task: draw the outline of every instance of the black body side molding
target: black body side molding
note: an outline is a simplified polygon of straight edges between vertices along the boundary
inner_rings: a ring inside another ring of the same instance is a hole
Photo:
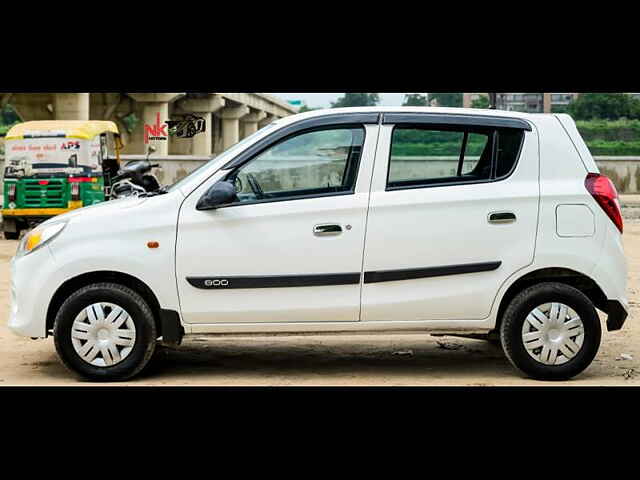
[[[360,273],[349,273],[302,275],[266,276],[233,276],[221,277],[217,276],[197,277],[186,277],[187,282],[194,287],[200,289],[216,289],[220,290],[229,289],[271,288],[286,287],[301,287],[360,284]],[[489,262],[410,269],[378,271],[369,271],[364,273],[364,283],[371,283],[414,279],[490,271],[495,270],[500,267],[501,261]]]
[[[392,281],[416,279],[423,278],[452,275],[481,272],[496,270],[501,264],[500,260],[495,262],[489,262],[465,264],[423,268],[397,270],[375,271],[365,272],[364,279],[364,283],[372,283]]]
[[[216,277],[187,277],[186,280],[193,286],[200,289],[217,289],[219,290],[232,289],[270,288],[287,287],[302,287],[317,286],[340,285],[359,284],[360,280],[360,273],[347,273],[304,275],[266,276],[238,276]]]
[[[160,312],[160,318],[162,338],[162,343],[174,345],[179,345],[181,342],[184,335],[184,330],[181,324],[179,315],[176,311],[161,309]]]

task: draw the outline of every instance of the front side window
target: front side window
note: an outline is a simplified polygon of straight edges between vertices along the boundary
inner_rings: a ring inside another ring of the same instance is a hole
[[[235,183],[239,203],[278,200],[353,192],[364,139],[364,128],[358,127],[329,129],[306,132],[284,140],[272,146],[230,174],[227,179]]]
[[[473,127],[437,127],[396,126],[393,131],[387,183],[388,188],[409,188],[422,186],[479,182],[500,178],[509,174],[516,162],[524,133],[517,129]]]
[[[178,180],[167,189],[168,193],[186,186],[190,183],[198,184],[207,178],[206,176],[210,169],[211,165],[218,163],[224,163],[228,161],[238,152],[243,150],[248,145],[250,145],[258,139],[267,135],[278,125],[278,120],[261,128],[234,145],[219,155],[213,157],[208,161],[197,167],[185,176]],[[200,180],[197,178],[201,176]]]

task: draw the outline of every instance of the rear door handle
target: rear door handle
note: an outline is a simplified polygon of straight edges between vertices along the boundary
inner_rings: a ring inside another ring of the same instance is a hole
[[[342,227],[338,224],[319,224],[314,226],[313,231],[314,235],[319,236],[327,236],[338,235],[342,233]]]
[[[488,215],[488,219],[489,223],[511,223],[516,221],[516,216],[513,212],[505,211],[503,212],[493,212]]]

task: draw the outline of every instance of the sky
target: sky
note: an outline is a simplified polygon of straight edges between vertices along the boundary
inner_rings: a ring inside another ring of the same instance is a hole
[[[271,94],[286,100],[301,100],[306,103],[309,108],[330,108],[330,102],[335,101],[340,97],[344,95],[344,93],[273,93]],[[379,93],[380,101],[379,105],[384,106],[401,106],[405,93]]]

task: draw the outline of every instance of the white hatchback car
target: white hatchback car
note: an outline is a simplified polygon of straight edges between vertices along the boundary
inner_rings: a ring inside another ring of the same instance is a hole
[[[601,174],[570,116],[469,109],[404,107],[400,108],[352,108],[315,111],[280,119],[256,132],[167,189],[148,196],[111,201],[58,216],[40,225],[22,239],[12,263],[10,328],[18,334],[41,339],[53,334],[59,357],[72,370],[92,380],[130,379],[150,361],[158,343],[179,344],[185,334],[233,334],[397,332],[467,335],[499,341],[512,364],[527,375],[539,379],[567,379],[583,371],[595,357],[601,340],[601,324],[596,308],[607,314],[607,330],[619,330],[627,317],[626,262],[621,242],[622,219],[615,186]]]

